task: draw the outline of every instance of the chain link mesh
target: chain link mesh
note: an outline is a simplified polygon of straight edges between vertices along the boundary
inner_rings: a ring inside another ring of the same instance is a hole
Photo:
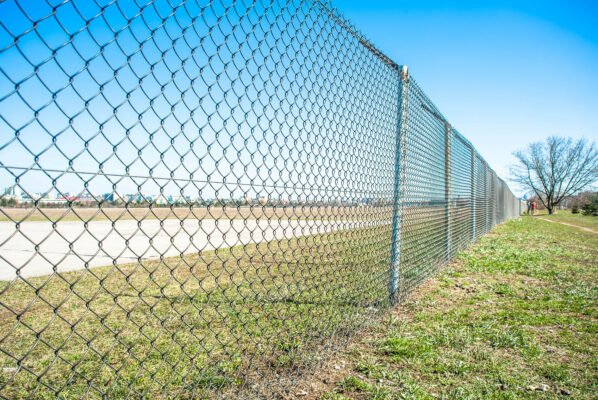
[[[0,212],[0,390],[1,398],[268,397],[340,344],[496,224],[519,215],[519,202],[469,143],[446,120],[409,75],[367,41],[325,1],[74,0],[44,1],[8,0],[0,3],[0,182],[3,187]]]

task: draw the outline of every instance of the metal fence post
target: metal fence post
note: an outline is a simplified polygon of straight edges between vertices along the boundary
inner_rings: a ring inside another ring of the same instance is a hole
[[[444,168],[445,172],[445,216],[446,246],[446,255],[448,261],[451,257],[451,228],[450,213],[451,191],[451,165],[451,146],[452,128],[449,122],[445,122],[445,164]]]
[[[471,146],[471,197],[470,209],[471,213],[470,218],[470,241],[474,242],[476,233],[475,231],[476,227],[475,221],[476,213],[476,201],[475,192],[476,188],[475,183],[475,174],[476,154],[475,149]]]
[[[519,217],[522,213],[522,202],[520,201],[518,201],[519,205],[518,209],[519,211],[518,215]]]
[[[485,224],[484,233],[487,233],[489,230],[489,216],[488,216],[490,204],[490,189],[488,183],[488,171],[489,167],[485,162],[484,165],[484,181],[485,211]]]
[[[407,131],[408,107],[409,79],[409,75],[407,66],[402,66],[399,73],[397,129],[395,147],[395,165],[394,176],[393,199],[392,222],[392,241],[391,258],[389,274],[389,298],[391,303],[395,303],[398,299],[399,291],[400,259],[402,206],[401,208],[402,194],[402,176],[404,173],[401,163],[404,161],[401,156],[404,137]]]
[[[496,174],[493,170],[492,173],[492,178],[491,182],[492,192],[492,201],[491,228],[492,228],[496,225],[497,221],[498,199],[498,187]]]

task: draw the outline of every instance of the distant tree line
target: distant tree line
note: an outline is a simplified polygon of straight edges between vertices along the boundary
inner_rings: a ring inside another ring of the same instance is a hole
[[[583,215],[592,216],[598,216],[598,192],[583,192],[576,196],[575,196],[568,200],[572,213],[576,214],[581,212]]]

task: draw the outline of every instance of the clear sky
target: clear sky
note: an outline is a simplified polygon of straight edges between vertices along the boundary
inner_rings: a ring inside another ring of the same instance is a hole
[[[229,0],[212,1],[122,0],[105,3],[76,0],[56,4],[23,0],[0,2],[0,187],[19,193],[100,194],[186,195],[196,199],[262,197],[315,201],[380,198],[393,195],[399,75],[375,57],[352,36],[343,31],[313,2],[244,2]]]
[[[508,166],[513,160],[511,153],[530,142],[542,140],[549,135],[557,135],[598,139],[598,1],[510,0],[506,1],[380,0],[338,0],[333,3],[363,34],[399,64],[407,64],[412,74],[441,111],[461,133],[467,137],[501,177],[508,178]]]
[[[54,189],[75,193],[92,192],[189,194],[194,197],[242,197],[247,187],[279,197],[310,193],[314,196],[382,196],[392,192],[392,179],[397,75],[346,34],[312,2],[254,2],[223,0],[209,3],[203,0],[183,2],[122,0],[104,5],[85,0],[51,3],[24,0],[0,3],[0,188],[18,184],[21,190],[33,193]],[[527,0],[492,1],[372,0],[332,2],[369,39],[399,64],[406,64],[423,90],[458,131],[465,135],[501,177],[507,177],[512,151],[551,135],[598,137],[598,0],[558,2]]]

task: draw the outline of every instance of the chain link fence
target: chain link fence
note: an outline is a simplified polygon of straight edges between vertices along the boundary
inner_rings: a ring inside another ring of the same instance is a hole
[[[1,398],[136,398],[271,397],[296,381],[299,374],[402,298],[457,253],[499,223],[519,215],[519,202],[469,143],[446,120],[403,67],[398,66],[365,39],[326,2],[316,0],[260,1],[138,0],[8,0],[0,3],[0,183],[2,187],[0,218],[0,392]]]

